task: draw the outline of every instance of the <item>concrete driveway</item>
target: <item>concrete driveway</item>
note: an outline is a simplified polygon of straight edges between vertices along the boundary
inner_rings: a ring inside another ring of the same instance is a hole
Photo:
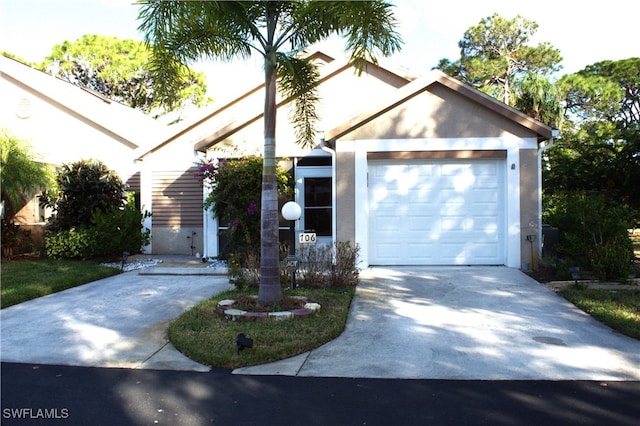
[[[291,359],[265,365],[234,370],[235,374],[272,374],[327,377],[511,380],[640,380],[640,341],[622,335],[601,324],[522,272],[504,267],[463,267],[407,268],[373,268],[363,271],[345,331],[341,336],[318,349]]]
[[[199,268],[160,268],[163,275],[150,275],[145,271],[130,271],[85,285],[2,309],[0,313],[1,335],[0,360],[9,362],[52,364],[83,366],[206,371],[210,369],[185,357],[169,343],[166,332],[169,321],[177,317],[192,306],[230,287],[227,277],[220,275],[205,275],[206,270]]]
[[[234,370],[234,374],[247,374],[327,377],[530,380],[640,380],[640,341],[623,336],[602,325],[520,271],[504,267],[444,267],[440,268],[373,268],[363,271],[344,333],[333,341],[308,353],[275,363]],[[203,269],[155,268],[156,273],[132,271],[1,310],[1,360],[10,362],[112,367],[206,371],[210,369],[183,356],[166,340],[167,323],[193,305],[229,287],[227,276],[203,275]]]

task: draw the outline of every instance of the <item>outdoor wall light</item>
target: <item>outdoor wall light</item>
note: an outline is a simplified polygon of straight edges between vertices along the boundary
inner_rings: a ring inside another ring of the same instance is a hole
[[[252,348],[253,346],[253,339],[246,337],[243,333],[239,333],[236,338],[237,351],[238,355],[243,349],[248,348]]]

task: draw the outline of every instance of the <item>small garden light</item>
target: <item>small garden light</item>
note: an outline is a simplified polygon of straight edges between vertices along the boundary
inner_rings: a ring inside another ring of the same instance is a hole
[[[130,254],[128,251],[124,251],[122,254],[122,258],[121,271],[125,270],[124,269],[124,267]]]
[[[239,354],[243,349],[248,348],[252,348],[253,346],[253,339],[251,339],[247,337],[242,333],[241,333],[237,335],[236,339],[237,353]]]

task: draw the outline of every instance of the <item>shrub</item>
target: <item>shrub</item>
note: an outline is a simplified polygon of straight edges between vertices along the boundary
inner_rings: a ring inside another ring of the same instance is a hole
[[[150,232],[147,228],[142,232],[142,221],[149,213],[143,214],[135,208],[133,201],[133,194],[128,194],[129,203],[122,208],[114,207],[106,211],[95,210],[92,216],[90,225],[82,225],[66,230],[50,233],[45,239],[45,249],[48,256],[54,258],[76,258],[87,259],[97,257],[108,257],[121,256],[123,252],[139,253],[143,245],[149,244]]]
[[[263,159],[259,157],[245,157],[240,159],[224,160],[219,161],[211,159],[202,161],[197,164],[199,172],[197,177],[211,190],[204,203],[204,207],[208,209],[213,207],[213,213],[221,225],[229,225],[226,234],[226,246],[221,248],[221,257],[225,258],[231,253],[241,254],[236,260],[243,262],[246,254],[250,253],[254,247],[260,247],[260,229]],[[291,193],[292,184],[290,175],[284,170],[277,168],[278,193],[283,196]]]
[[[633,246],[628,232],[632,219],[631,211],[625,206],[609,204],[603,195],[599,193],[575,192],[558,192],[551,197],[545,212],[547,221],[560,229],[560,236],[557,251],[564,260],[574,266],[579,266],[584,269],[591,269],[597,278],[603,280],[611,279],[618,280],[627,280],[633,258]]]
[[[94,229],[84,226],[80,226],[69,229],[55,232],[45,237],[45,251],[48,257],[59,259],[70,259],[74,258],[87,259],[95,256],[95,245],[96,233]]]
[[[118,208],[113,208],[106,211],[96,210],[92,216],[92,226],[96,232],[95,251],[98,256],[111,256],[115,255],[119,256],[124,252],[135,253],[139,253],[142,247],[150,243],[150,230],[146,229],[142,230],[142,222],[145,218],[150,216],[149,212],[142,213],[135,206],[134,194],[130,192],[127,196],[127,203],[124,207]]]
[[[259,286],[260,272],[260,265],[259,256],[254,253],[254,249],[246,252],[238,254],[234,253],[230,253],[227,258],[229,279],[230,283],[234,285],[236,289],[243,291],[253,287],[257,288]]]
[[[358,284],[359,272],[357,266],[357,259],[359,248],[348,242],[338,242],[334,248],[330,245],[303,245],[298,250],[299,266],[296,273],[296,282],[298,286],[308,288],[331,288],[354,287]],[[255,254],[241,258],[234,253],[228,257],[229,280],[239,290],[245,290],[252,287],[258,288],[260,278],[260,270],[259,257]],[[280,275],[282,288],[290,287],[291,273],[281,264]],[[287,244],[281,244],[281,260],[289,253],[286,249]]]
[[[53,208],[56,214],[50,219],[49,228],[54,231],[61,230],[67,230],[81,226],[90,226],[96,211],[107,211],[113,208],[122,207],[125,203],[125,192],[126,186],[116,174],[108,169],[102,162],[94,160],[83,160],[63,165],[57,174],[58,191],[52,192],[45,192],[41,198],[42,204]]]

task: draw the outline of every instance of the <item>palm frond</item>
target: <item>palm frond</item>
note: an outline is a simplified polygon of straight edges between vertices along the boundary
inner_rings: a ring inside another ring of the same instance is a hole
[[[145,42],[150,48],[152,53],[150,61],[151,70],[157,77],[157,90],[169,103],[184,82],[185,66],[206,57],[226,61],[236,58],[249,58],[256,37],[260,37],[260,33],[254,24],[256,9],[250,2],[218,1],[199,2],[168,0],[166,1],[141,1],[139,16],[140,23],[139,30],[143,32]]]
[[[279,90],[285,99],[293,98],[294,106],[291,119],[294,126],[297,143],[304,147],[311,147],[315,141],[316,132],[316,124],[318,120],[316,105],[319,100],[317,85],[319,78],[319,73],[315,64],[308,59],[280,53],[278,57],[278,66]]]

